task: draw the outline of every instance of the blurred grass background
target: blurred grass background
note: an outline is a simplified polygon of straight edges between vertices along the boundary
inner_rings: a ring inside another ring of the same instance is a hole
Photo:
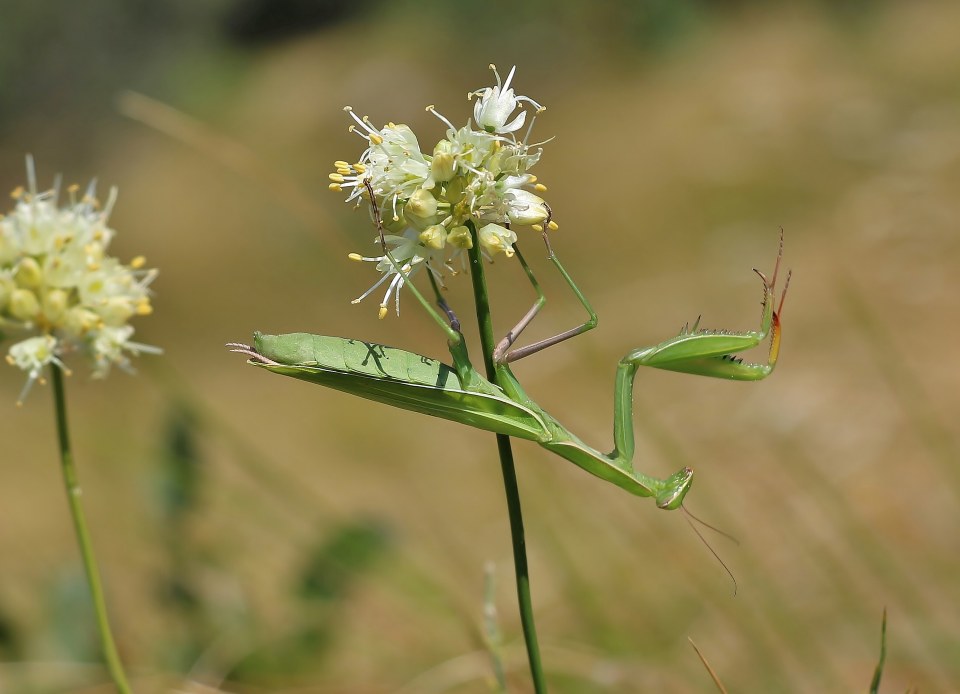
[[[686,638],[693,637],[731,692],[865,692],[878,654],[881,611],[889,609],[889,653],[882,691],[960,692],[958,365],[960,289],[960,5],[948,2],[526,2],[205,2],[132,3],[94,0],[71,5],[13,2],[0,22],[0,188],[23,183],[23,154],[33,152],[43,183],[62,170],[67,180],[120,186],[113,250],[124,260],[141,253],[160,269],[154,315],[137,323],[138,339],[165,348],[165,357],[139,359],[140,376],[91,383],[81,371],[68,385],[76,452],[116,633],[138,691],[489,692],[492,673],[481,630],[485,561],[497,565],[496,600],[511,691],[528,691],[513,586],[508,524],[492,436],[255,372],[221,346],[259,330],[349,335],[443,357],[443,339],[407,296],[401,320],[376,321],[376,302],[349,304],[375,279],[344,256],[371,249],[369,224],[325,188],[332,161],[359,156],[341,107],[413,126],[425,148],[442,134],[425,104],[462,123],[469,113],[466,91],[491,83],[486,64],[519,65],[515,86],[549,107],[537,122],[538,137],[554,136],[537,171],[560,223],[554,246],[601,316],[599,330],[517,365],[530,393],[587,441],[608,447],[613,366],[629,348],[663,340],[700,314],[706,327],[754,328],[761,286],[749,268],[771,269],[780,225],[786,229],[786,264],[794,268],[780,370],[763,384],[733,384],[664,373],[642,373],[637,381],[638,468],[661,477],[688,463],[697,469],[690,510],[741,538],[740,548],[710,538],[740,582],[736,598],[723,571],[682,521],[523,442],[516,445],[541,643],[554,692],[714,691]],[[49,391],[37,388],[21,411],[14,406],[22,375],[7,368],[0,400],[0,692],[110,691],[100,667],[57,465]],[[512,325],[533,299],[516,265],[500,260],[490,270],[498,332]],[[536,239],[520,240],[538,265],[551,302],[533,329],[543,337],[581,320],[577,305],[547,268]],[[449,300],[464,318],[472,313],[466,282],[453,280]],[[188,120],[128,94],[130,90],[169,105]],[[179,128],[180,139],[142,121]]]

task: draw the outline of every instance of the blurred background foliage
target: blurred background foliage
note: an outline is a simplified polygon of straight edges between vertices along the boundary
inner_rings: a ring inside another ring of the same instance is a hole
[[[786,229],[786,261],[794,270],[780,370],[763,384],[734,384],[645,372],[638,381],[639,467],[659,476],[691,463],[699,476],[687,503],[694,512],[741,538],[739,548],[710,538],[739,580],[739,594],[683,521],[524,444],[517,445],[541,641],[554,692],[714,691],[686,638],[694,638],[731,692],[864,692],[878,654],[880,613],[889,608],[889,650],[883,692],[960,690],[958,367],[960,288],[960,5],[948,2],[559,1],[508,3],[263,0],[48,3],[12,1],[0,21],[0,186],[23,184],[23,155],[33,152],[42,178],[119,185],[114,251],[124,260],[142,252],[160,270],[154,315],[138,322],[138,339],[165,348],[165,357],[139,359],[140,375],[93,383],[79,371],[68,386],[77,457],[119,643],[138,691],[489,692],[495,678],[482,627],[485,561],[495,562],[503,661],[511,691],[528,691],[513,590],[508,527],[492,436],[255,372],[221,347],[258,329],[349,335],[443,357],[442,337],[408,300],[401,320],[376,321],[376,303],[349,304],[374,278],[344,256],[372,249],[369,223],[324,189],[332,161],[360,155],[340,106],[412,126],[426,146],[442,133],[427,103],[459,123],[470,113],[463,94],[491,82],[486,64],[519,65],[516,87],[550,107],[537,122],[537,136],[552,137],[538,172],[561,225],[553,244],[602,317],[599,330],[518,364],[517,372],[537,399],[591,443],[609,442],[611,390],[615,361],[631,347],[658,342],[701,313],[706,327],[754,327],[761,287],[749,268],[771,268],[780,226]],[[7,368],[0,400],[0,690],[15,692],[107,691],[56,466],[49,390],[36,389],[22,410],[14,406],[22,375]],[[500,260],[490,269],[498,331],[511,326],[533,298],[515,264]],[[534,329],[543,337],[581,320],[576,304],[538,257],[550,302]],[[472,311],[464,282],[452,279],[449,300],[464,316]],[[521,239],[529,258],[539,256],[537,239]]]

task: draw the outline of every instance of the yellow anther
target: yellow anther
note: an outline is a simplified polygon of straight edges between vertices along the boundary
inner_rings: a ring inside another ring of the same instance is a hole
[[[547,188],[544,184],[537,183],[533,188],[539,192],[543,192],[547,190]]]
[[[426,106],[425,111],[430,112],[434,110],[435,110],[435,105],[431,104],[431,105]]]
[[[551,220],[548,224],[547,226],[549,230],[556,231],[559,227],[559,226],[557,222]]]
[[[17,186],[11,193],[10,195],[12,199],[17,200],[23,197],[25,190],[22,186]]]
[[[334,162],[334,166],[337,170],[344,169],[344,168],[349,169],[350,165],[347,161],[338,160]]]
[[[11,366],[15,364],[15,361],[9,354],[5,356],[5,357],[6,362]]]
[[[330,173],[328,176],[329,180],[338,183],[343,183],[345,179],[344,180],[344,176],[338,173]]]
[[[152,314],[153,310],[152,305],[148,302],[150,301],[145,299],[138,302],[135,310],[137,315],[143,316]]]
[[[140,255],[133,258],[130,264],[131,268],[135,269],[139,269],[145,266],[146,262],[145,256]]]
[[[336,173],[340,174],[341,176],[345,176],[353,174],[351,170],[347,168],[340,168],[336,170]]]
[[[362,258],[363,259],[361,255],[357,253],[350,253],[347,258],[353,261],[362,261]]]
[[[328,185],[328,189],[332,191],[340,191],[342,190],[340,184],[335,183],[331,183]]]
[[[362,163],[358,163],[353,166],[354,170],[359,174],[361,174],[365,173],[367,169],[366,169],[365,165],[361,164]]]
[[[381,305],[378,312],[378,319],[382,320],[387,316],[388,310],[386,306],[385,305]]]
[[[531,225],[531,229],[541,234],[544,230],[542,225],[538,224],[533,224],[535,225]]]
[[[379,135],[375,133],[370,133],[368,138],[371,143],[375,145],[379,145],[383,143],[383,138]]]

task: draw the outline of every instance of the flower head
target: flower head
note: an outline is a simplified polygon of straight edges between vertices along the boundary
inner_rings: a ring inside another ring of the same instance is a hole
[[[27,383],[19,399],[21,403],[34,382],[41,380],[44,367],[51,364],[66,369],[61,357],[78,352],[90,358],[95,377],[105,377],[113,365],[130,370],[129,355],[160,350],[130,341],[134,329],[126,323],[133,317],[151,313],[149,286],[156,276],[156,270],[146,270],[144,258],[134,258],[128,266],[106,253],[115,231],[107,225],[117,192],[112,189],[106,205],[101,209],[95,197],[94,182],[81,197],[76,186],[68,189],[69,202],[61,207],[59,181],[52,190],[37,192],[32,158],[27,158],[28,190],[14,190],[14,209],[0,220],[0,338],[11,335],[25,336],[9,348],[5,361],[27,372]]]
[[[376,256],[350,255],[353,259],[371,262],[383,276],[355,302],[361,300],[386,283],[387,287],[379,312],[383,318],[390,300],[394,299],[399,313],[399,290],[407,279],[424,266],[439,281],[445,273],[456,274],[455,264],[474,243],[474,235],[483,254],[490,258],[502,252],[507,259],[514,255],[513,245],[517,237],[510,224],[542,230],[549,219],[549,208],[540,194],[546,189],[530,171],[540,158],[542,149],[527,142],[534,122],[532,118],[523,140],[514,135],[526,122],[525,103],[540,112],[545,109],[529,97],[516,95],[511,85],[517,68],[513,68],[503,82],[493,65],[497,85],[470,92],[468,99],[477,98],[472,116],[475,123],[457,127],[432,106],[426,108],[446,126],[445,136],[426,155],[409,126],[390,123],[379,129],[347,108],[353,122],[349,129],[365,139],[367,146],[355,164],[337,160],[329,188],[347,193],[347,202],[375,204],[385,232],[385,245]]]

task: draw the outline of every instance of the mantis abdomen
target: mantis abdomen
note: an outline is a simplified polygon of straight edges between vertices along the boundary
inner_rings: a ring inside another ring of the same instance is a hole
[[[440,361],[415,353],[383,345],[351,339],[302,333],[271,335],[255,333],[255,352],[267,361],[251,360],[257,365],[268,370],[404,409],[463,423],[480,429],[540,442],[549,436],[543,420],[532,410],[505,397],[500,389],[479,376],[483,392],[465,390],[456,371]]]

